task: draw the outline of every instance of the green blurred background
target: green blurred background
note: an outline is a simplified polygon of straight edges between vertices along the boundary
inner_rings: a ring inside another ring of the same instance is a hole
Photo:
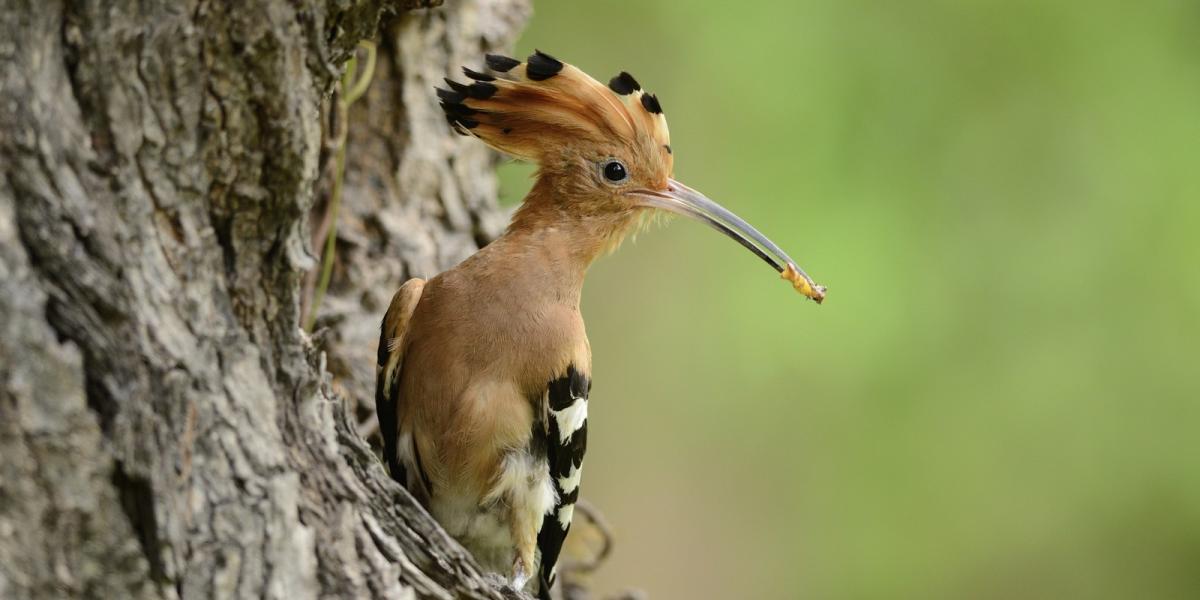
[[[1035,1],[564,2],[542,0],[518,49],[522,56],[537,47],[605,80],[624,68],[660,97],[670,123],[678,177],[750,220],[792,254],[831,294],[823,307],[805,301],[748,252],[700,225],[679,220],[647,233],[592,268],[583,302],[594,353],[595,382],[584,495],[603,510],[617,532],[616,554],[600,576],[602,591],[637,585],[657,598],[1200,598],[1200,71],[1200,4],[1190,1],[1140,3]],[[504,166],[502,195],[517,203],[528,187],[528,166]]]

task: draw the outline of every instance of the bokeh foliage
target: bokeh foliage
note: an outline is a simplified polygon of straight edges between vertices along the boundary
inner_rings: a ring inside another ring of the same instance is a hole
[[[624,68],[660,97],[671,125],[677,176],[757,224],[831,291],[824,307],[805,302],[748,253],[698,224],[680,221],[642,236],[592,268],[583,305],[596,358],[585,495],[602,508],[618,530],[618,552],[602,577],[607,587],[635,582],[657,598],[1200,598],[1200,4],[1190,2],[986,0],[705,2],[543,2],[517,50],[543,49],[605,80]],[[512,202],[523,194],[528,168],[505,167],[503,192]]]

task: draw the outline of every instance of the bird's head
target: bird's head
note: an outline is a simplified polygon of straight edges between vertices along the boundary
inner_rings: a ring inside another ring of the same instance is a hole
[[[820,302],[825,294],[780,248],[743,220],[705,196],[672,178],[674,157],[665,116],[657,96],[644,91],[632,76],[622,71],[605,86],[577,68],[538,51],[523,62],[505,56],[487,55],[486,63],[492,74],[462,69],[472,83],[465,84],[446,79],[449,89],[437,89],[448,122],[459,134],[475,136],[497,150],[538,165],[538,184],[522,210],[598,221],[627,223],[651,209],[665,210],[703,222],[740,243],[778,271],[808,297]]]

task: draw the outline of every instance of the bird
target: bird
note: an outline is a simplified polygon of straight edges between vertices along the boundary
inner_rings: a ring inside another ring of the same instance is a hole
[[[736,215],[673,178],[674,155],[661,102],[626,71],[604,84],[546,53],[536,51],[524,61],[497,54],[485,55],[486,72],[463,68],[468,84],[449,79],[436,91],[447,122],[456,133],[476,138],[497,151],[537,165],[536,180],[503,234],[459,264],[427,280],[411,278],[396,291],[382,320],[377,360],[376,405],[387,469],[484,568],[504,576],[512,586],[548,599],[578,497],[587,438],[592,355],[579,305],[587,267],[660,211],[679,214],[708,225],[746,247],[818,303],[826,294],[780,248]]]

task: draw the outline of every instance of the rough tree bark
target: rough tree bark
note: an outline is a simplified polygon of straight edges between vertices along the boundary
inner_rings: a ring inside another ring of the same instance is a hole
[[[453,137],[440,117],[429,87],[458,65],[479,62],[483,51],[508,47],[528,14],[527,0],[464,0],[430,10],[415,0],[7,0],[0,14],[0,429],[0,598],[402,597],[485,598],[518,597],[476,566],[388,476],[363,440],[332,381],[352,400],[368,400],[378,319],[391,292],[408,276],[429,275],[454,263],[499,231],[505,219],[495,205],[494,156]],[[335,284],[320,313],[326,334],[313,341],[299,329],[304,278],[315,265],[310,216],[323,213],[322,110],[358,40],[379,39],[381,59],[369,96],[355,107]]]

